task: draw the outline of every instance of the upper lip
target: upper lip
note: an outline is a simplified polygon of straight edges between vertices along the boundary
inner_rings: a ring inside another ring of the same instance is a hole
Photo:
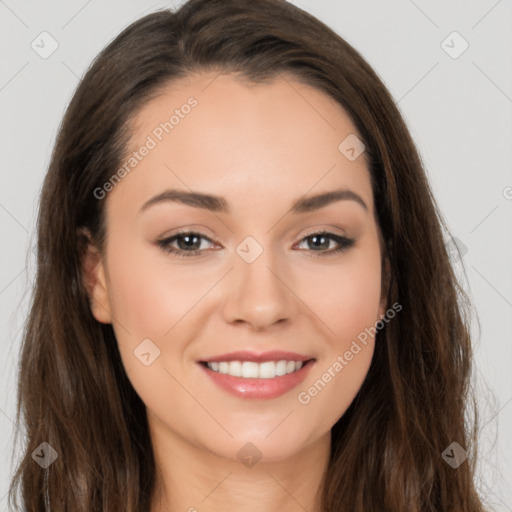
[[[292,352],[276,350],[259,353],[252,351],[242,350],[223,354],[206,359],[201,360],[201,362],[215,362],[243,361],[260,362],[284,360],[291,361],[302,361],[304,362],[314,358],[310,356],[307,356]]]

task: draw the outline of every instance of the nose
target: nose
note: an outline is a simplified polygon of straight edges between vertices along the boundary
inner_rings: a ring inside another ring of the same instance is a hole
[[[298,300],[293,291],[293,286],[291,274],[277,264],[266,249],[254,262],[248,263],[237,257],[233,270],[230,274],[230,282],[226,284],[226,297],[223,310],[224,317],[227,322],[233,324],[245,324],[255,331],[267,330],[276,324],[284,324],[290,321],[297,312]]]

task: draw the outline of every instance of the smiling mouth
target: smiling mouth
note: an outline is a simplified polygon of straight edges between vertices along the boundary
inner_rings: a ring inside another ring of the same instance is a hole
[[[314,360],[313,358],[305,361],[284,360],[268,361],[259,363],[251,361],[245,361],[237,360],[231,361],[209,362],[201,361],[200,363],[211,371],[222,374],[250,379],[270,379],[291,374],[296,372]]]

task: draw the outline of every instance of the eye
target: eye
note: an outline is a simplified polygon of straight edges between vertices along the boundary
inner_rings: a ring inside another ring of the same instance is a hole
[[[304,238],[302,240],[299,245],[305,242],[308,244],[309,248],[313,247],[312,252],[321,253],[318,255],[324,256],[331,255],[346,250],[354,245],[355,241],[356,240],[324,231],[323,231],[310,234]],[[338,246],[330,250],[323,250],[325,249],[329,249],[329,246],[332,241],[336,242]]]
[[[202,245],[202,241],[213,243],[211,239],[199,233],[184,231],[167,238],[157,241],[157,245],[166,252],[174,254],[179,257],[199,256],[206,250]],[[318,253],[319,256],[325,256],[335,254],[348,249],[356,243],[354,239],[349,238],[325,231],[310,234],[302,239],[299,245],[306,242],[310,251]],[[335,242],[338,246],[334,248],[329,248],[331,242]],[[177,247],[173,245],[177,243]]]
[[[201,240],[206,240],[213,243],[208,237],[195,232],[181,232],[177,234],[157,242],[158,246],[167,252],[175,254],[179,257],[195,256],[202,252],[204,248],[201,248]],[[173,242],[177,242],[178,248],[172,246]]]

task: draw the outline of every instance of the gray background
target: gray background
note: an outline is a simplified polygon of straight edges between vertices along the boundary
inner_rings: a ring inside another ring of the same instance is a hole
[[[478,487],[496,511],[512,511],[512,371],[512,221],[512,2],[508,0],[455,1],[399,0],[385,2],[377,1],[293,0],[295,4],[321,19],[361,52],[378,73],[396,99],[420,151],[444,217],[464,256],[453,263],[478,312],[480,328],[474,324],[475,383],[479,396],[482,425]],[[0,46],[2,59],[0,69],[0,155],[1,161],[0,218],[1,226],[0,279],[1,370],[0,385],[0,447],[0,510],[8,509],[5,497],[12,469],[13,423],[16,394],[16,372],[21,331],[28,309],[34,266],[35,225],[39,192],[62,115],[81,76],[96,54],[129,23],[156,9],[177,3],[146,1],[30,1],[0,0]],[[46,30],[60,45],[53,54],[44,60],[30,46]],[[450,57],[462,49],[463,41],[446,36],[457,30],[470,46],[456,58]]]

